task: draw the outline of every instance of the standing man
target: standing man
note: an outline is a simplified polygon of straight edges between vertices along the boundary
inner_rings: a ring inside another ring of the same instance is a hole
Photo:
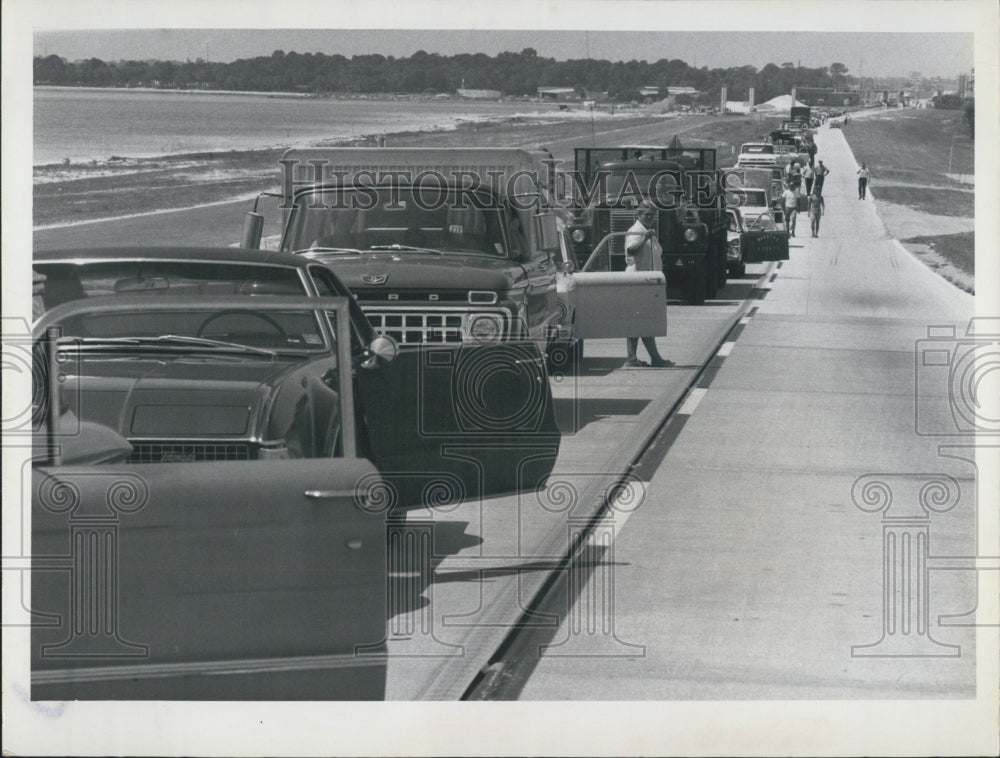
[[[647,202],[643,202],[637,210],[635,223],[630,227],[625,238],[626,271],[662,271],[662,249],[658,241],[655,229],[656,209]],[[658,351],[654,336],[642,336],[641,340],[650,358],[650,364],[637,359],[637,350],[640,337],[627,337],[627,359],[623,368],[648,367],[669,367],[676,364],[661,357]]]
[[[791,236],[796,236],[796,227],[798,199],[799,194],[798,187],[786,186],[782,196],[784,203],[786,230]]]
[[[802,167],[801,176],[805,185],[805,193],[807,197],[812,194],[812,190],[814,177],[814,170],[811,164],[806,164]]]
[[[809,197],[808,213],[811,223],[812,237],[818,237],[818,233],[820,225],[820,220],[825,210],[825,202],[818,189]]]
[[[822,195],[822,191],[826,176],[831,172],[825,167],[823,160],[819,160],[814,172],[813,193]]]
[[[867,168],[865,163],[863,162],[857,172],[858,176],[858,189],[859,199],[866,199],[866,193],[869,177],[869,171]]]

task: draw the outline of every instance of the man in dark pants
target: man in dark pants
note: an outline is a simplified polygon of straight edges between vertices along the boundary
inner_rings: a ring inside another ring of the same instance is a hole
[[[823,161],[820,159],[814,173],[813,190],[813,194],[822,194],[825,178],[830,172],[824,165]]]

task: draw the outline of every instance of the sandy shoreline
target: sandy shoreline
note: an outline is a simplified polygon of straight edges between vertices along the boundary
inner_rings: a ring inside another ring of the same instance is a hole
[[[285,147],[192,153],[151,158],[129,158],[67,165],[55,164],[34,167],[33,226],[39,228],[166,209],[196,206],[278,188],[281,180],[278,161]],[[384,136],[387,146],[449,147],[474,144],[483,147],[540,147],[551,141],[587,137],[593,128],[590,118],[554,113],[550,115],[515,116],[459,123],[454,128],[369,135],[355,139],[328,141],[323,146],[375,146],[377,136]],[[624,115],[605,117],[623,125],[664,121],[662,116]]]

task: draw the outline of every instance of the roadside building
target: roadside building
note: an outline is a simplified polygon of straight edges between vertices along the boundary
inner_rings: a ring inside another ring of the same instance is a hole
[[[469,89],[461,88],[457,90],[458,97],[469,99],[501,99],[502,95],[501,91],[489,89]]]
[[[577,89],[573,87],[538,87],[537,91],[539,99],[553,101],[576,101],[580,99]]]

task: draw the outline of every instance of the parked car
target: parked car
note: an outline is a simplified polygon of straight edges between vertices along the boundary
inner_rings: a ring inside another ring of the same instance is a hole
[[[44,277],[36,308],[44,312],[39,325],[58,324],[86,348],[78,389],[85,418],[110,426],[133,444],[133,461],[169,461],[327,457],[338,445],[318,359],[334,345],[330,324],[313,325],[311,317],[255,312],[266,297],[348,297],[351,293],[328,267],[305,256],[227,248],[128,248],[40,252],[32,263],[36,276]],[[538,348],[528,340],[494,344],[460,343],[398,347],[391,338],[380,339],[352,296],[348,298],[355,381],[357,446],[406,501],[416,499],[437,480],[470,495],[534,487],[552,470],[559,445],[547,376]],[[103,295],[131,304],[132,309],[112,309],[82,321],[57,309],[60,304]],[[200,298],[190,316],[160,314],[154,309],[167,294]],[[115,377],[116,393],[96,392],[102,377]],[[463,458],[449,454],[448,443],[465,447]],[[520,471],[517,449],[534,461]]]
[[[746,276],[746,264],[751,263],[759,263],[769,261],[787,260],[789,256],[788,236],[783,230],[779,229],[771,214],[766,211],[747,217],[739,207],[731,207],[727,209],[728,227],[727,234],[728,240],[727,259],[730,275],[737,279]]]
[[[351,373],[343,368],[353,364],[349,298],[168,296],[147,293],[77,299],[54,307],[36,323],[36,441],[32,468],[31,697],[36,700],[364,700],[384,698],[386,670],[387,569],[386,512],[372,497],[384,484],[357,444]],[[323,448],[323,457],[294,457],[310,444]],[[222,328],[239,314],[246,317],[239,331]],[[252,458],[252,446],[268,453]]]

